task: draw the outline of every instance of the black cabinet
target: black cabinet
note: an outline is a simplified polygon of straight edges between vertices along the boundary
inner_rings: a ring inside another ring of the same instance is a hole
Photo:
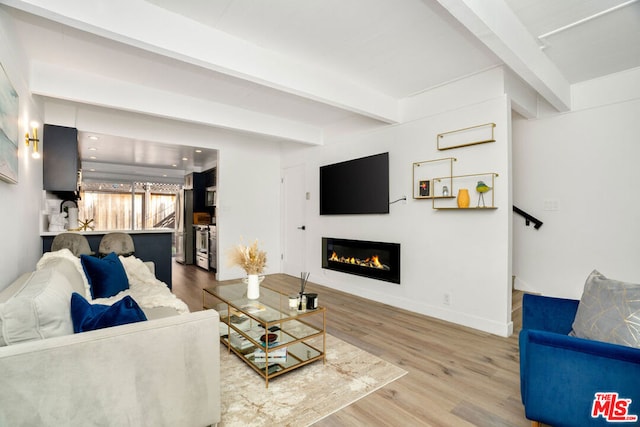
[[[190,174],[185,177],[185,188],[193,189],[193,212],[207,212],[206,202],[205,198],[206,196],[205,192],[206,184],[206,177],[205,173],[199,173],[195,172]]]
[[[76,192],[78,187],[78,178],[80,167],[80,161],[78,149],[78,131],[74,128],[45,124],[43,132],[43,141],[42,145],[43,161],[43,187],[45,191],[60,192]]]
[[[204,173],[206,178],[206,182],[205,183],[206,187],[215,187],[216,185],[216,168],[211,168],[213,169],[206,170]]]

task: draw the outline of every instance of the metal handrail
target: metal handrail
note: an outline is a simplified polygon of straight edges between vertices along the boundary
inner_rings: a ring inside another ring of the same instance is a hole
[[[522,210],[515,206],[513,206],[513,212],[514,212],[524,217],[526,226],[529,226],[532,221],[534,224],[534,229],[539,229],[543,224],[543,222],[526,212]]]

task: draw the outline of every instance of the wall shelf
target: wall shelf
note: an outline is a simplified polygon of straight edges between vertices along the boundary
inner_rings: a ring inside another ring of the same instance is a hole
[[[495,180],[499,175],[494,172],[481,173],[452,176],[447,176],[434,178],[434,181],[442,180],[452,183],[450,188],[452,197],[448,199],[456,199],[459,189],[468,189],[470,197],[470,205],[466,208],[461,208],[457,206],[457,200],[453,200],[443,201],[442,198],[433,198],[432,203],[432,208],[436,210],[493,210],[497,209],[494,196]],[[482,194],[476,189],[479,181],[483,181],[490,189]]]
[[[474,126],[447,132],[442,133],[437,135],[437,147],[439,151],[462,147],[492,142],[495,142],[495,138],[494,133],[495,123],[488,123],[480,125]]]
[[[413,163],[412,177],[413,199],[426,199],[443,198],[448,199],[454,197],[451,192],[452,185],[451,178],[453,175],[453,163],[458,159],[451,157],[436,159],[418,162]],[[439,181],[435,181],[434,177],[438,177]],[[445,185],[447,190],[445,192]]]

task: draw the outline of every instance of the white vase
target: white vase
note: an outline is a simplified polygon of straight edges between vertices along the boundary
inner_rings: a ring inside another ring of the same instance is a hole
[[[260,284],[260,280],[259,276],[254,274],[249,274],[247,280],[247,298],[251,300],[255,300],[259,298],[260,294],[260,290],[259,286]]]
[[[78,217],[78,208],[69,208],[68,211],[68,227],[66,227],[70,230],[75,230],[79,228]]]

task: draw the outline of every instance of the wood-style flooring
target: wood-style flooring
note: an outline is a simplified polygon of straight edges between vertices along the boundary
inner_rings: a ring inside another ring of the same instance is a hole
[[[361,298],[309,282],[307,286],[309,292],[318,292],[320,305],[327,307],[327,332],[408,371],[407,375],[328,417],[318,422],[317,426],[531,426],[530,421],[526,420],[519,390],[519,361],[517,335],[521,326],[521,294],[514,292],[514,334],[507,339]],[[194,266],[186,266],[173,262],[173,292],[186,302],[192,311],[201,310],[203,288],[216,282],[213,274]],[[299,288],[299,278],[280,274],[266,276],[263,285],[287,293],[295,293]]]

